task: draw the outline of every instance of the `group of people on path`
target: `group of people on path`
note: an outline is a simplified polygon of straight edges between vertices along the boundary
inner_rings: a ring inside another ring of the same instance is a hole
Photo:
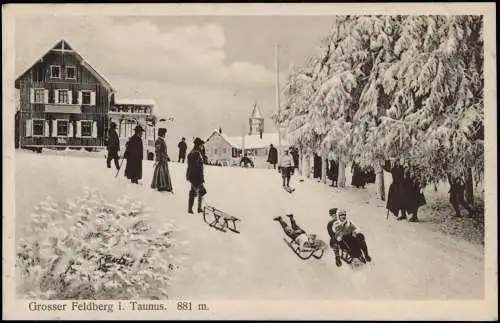
[[[193,148],[187,157],[187,169],[186,178],[191,184],[189,195],[188,209],[189,213],[193,213],[192,209],[195,197],[198,196],[198,212],[202,212],[202,199],[206,192],[204,185],[204,165],[206,162],[203,145],[204,141],[199,138],[195,138]],[[165,140],[167,132],[167,128],[158,128],[158,137],[155,142],[155,160],[153,176],[151,184],[151,188],[163,192],[173,192],[173,189],[168,164],[170,160],[167,151],[167,146]],[[133,183],[137,185],[142,177],[143,146],[142,137],[144,130],[139,124],[134,128],[134,135],[130,137],[127,143],[123,158],[127,160],[124,175]],[[111,163],[114,159],[115,168],[119,171],[121,167],[118,154],[120,150],[120,146],[119,137],[116,131],[116,123],[111,123],[108,135],[107,148],[108,152],[106,161],[108,168],[111,168]],[[187,145],[184,137],[178,145],[179,151],[179,155],[178,162],[184,163],[186,156]]]

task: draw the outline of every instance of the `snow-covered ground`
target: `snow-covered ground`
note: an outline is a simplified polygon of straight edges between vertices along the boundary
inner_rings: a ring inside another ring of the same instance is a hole
[[[385,204],[376,198],[374,184],[363,190],[351,188],[335,189],[308,179],[300,183],[294,175],[291,185],[297,189],[292,195],[282,190],[280,174],[272,170],[217,167],[207,166],[206,171],[207,203],[242,219],[238,226],[242,234],[226,233],[215,230],[203,222],[201,214],[187,214],[187,194],[189,186],[185,179],[185,164],[170,163],[174,194],[156,192],[149,187],[153,171],[153,162],[144,160],[142,185],[131,185],[121,172],[115,179],[116,170],[106,168],[102,153],[46,152],[40,154],[19,150],[15,152],[16,164],[16,225],[27,221],[34,206],[48,194],[60,203],[81,193],[83,185],[98,188],[111,200],[125,195],[132,196],[154,208],[154,221],[174,221],[183,227],[182,238],[190,242],[183,250],[188,257],[171,286],[172,299],[251,300],[346,299],[450,300],[481,299],[484,293],[484,252],[482,246],[429,230],[420,223],[397,222],[392,216],[387,221]],[[329,249],[320,260],[312,258],[306,261],[299,259],[283,241],[284,234],[280,226],[273,218],[291,212],[302,227],[328,243],[326,225],[329,219],[328,210],[332,207],[343,207],[349,210],[350,219],[364,231],[373,260],[363,271],[354,272],[344,264],[340,269],[335,266],[333,252]],[[386,189],[391,182],[387,176]]]

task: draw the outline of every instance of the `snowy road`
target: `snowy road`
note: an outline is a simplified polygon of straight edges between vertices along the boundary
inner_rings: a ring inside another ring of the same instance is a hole
[[[156,221],[173,220],[184,227],[183,238],[189,241],[186,251],[188,258],[171,287],[172,299],[264,300],[333,299],[463,300],[484,298],[484,257],[482,247],[428,230],[416,223],[400,223],[391,218],[386,221],[384,204],[375,198],[373,184],[366,190],[347,188],[340,191],[311,180],[297,182],[295,177],[291,180],[296,189],[292,196],[282,190],[280,175],[273,170],[206,167],[207,202],[242,219],[238,226],[242,234],[223,233],[211,228],[203,222],[201,215],[186,213],[188,184],[185,180],[185,165],[170,163],[175,195],[163,194],[149,189],[153,169],[151,161],[144,162],[143,186],[131,185],[121,174],[115,179],[115,171],[107,169],[103,158],[65,156],[61,153],[46,153],[40,154],[18,151],[16,155],[16,208],[19,222],[25,221],[37,201],[50,194],[57,202],[80,193],[83,185],[99,188],[111,199],[127,194],[133,196],[154,208]],[[333,252],[329,249],[322,259],[300,260],[283,241],[284,234],[279,224],[272,220],[275,216],[293,212],[296,220],[306,231],[315,233],[328,243],[326,225],[329,219],[327,210],[332,207],[343,207],[349,209],[350,219],[364,231],[373,260],[363,271],[354,272],[344,265],[340,269],[335,266]]]

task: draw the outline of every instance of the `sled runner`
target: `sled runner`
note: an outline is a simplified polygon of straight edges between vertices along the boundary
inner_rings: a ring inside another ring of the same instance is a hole
[[[306,243],[306,244],[301,250],[297,243],[291,239],[287,237],[288,238],[284,238],[285,243],[289,246],[300,259],[305,260],[309,259],[309,258],[313,257],[317,259],[321,259],[324,253],[324,246],[325,246],[324,242],[320,240],[315,240],[319,243],[315,246],[311,246]]]
[[[351,248],[346,242],[342,241],[340,244],[340,256],[343,261],[347,264],[354,270],[360,270],[366,263],[366,261],[363,256],[360,249],[358,248]]]
[[[236,222],[241,220],[222,211],[214,207],[206,205],[203,209],[203,216],[204,222],[210,224],[208,225],[212,227],[223,232],[226,232],[226,229],[236,233],[240,233],[236,227]],[[214,216],[214,220],[209,223],[206,218],[206,214],[211,214]],[[228,224],[231,223],[231,225]]]

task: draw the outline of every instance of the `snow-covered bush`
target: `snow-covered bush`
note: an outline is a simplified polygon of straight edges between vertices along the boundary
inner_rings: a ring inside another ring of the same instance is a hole
[[[146,208],[140,203],[124,197],[113,203],[108,203],[98,191],[87,188],[82,196],[67,202],[67,205],[58,205],[50,197],[39,204],[19,236],[17,248],[17,268],[19,293],[25,297],[39,299],[164,299],[168,297],[167,288],[174,270],[178,268],[180,257],[175,257],[172,248],[179,243],[172,237],[175,232],[173,224],[153,225],[147,220],[151,210]]]

